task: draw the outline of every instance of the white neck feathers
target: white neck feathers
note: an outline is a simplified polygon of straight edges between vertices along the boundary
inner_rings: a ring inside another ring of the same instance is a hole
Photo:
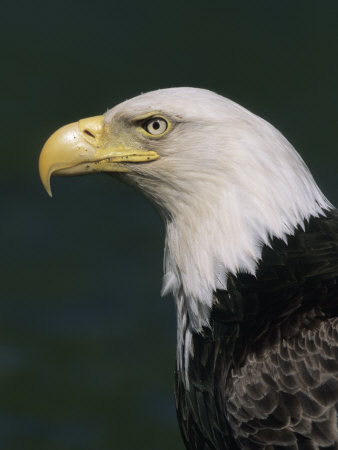
[[[172,130],[162,139],[147,143],[147,148],[156,150],[161,157],[149,165],[136,165],[133,173],[127,174],[126,178],[152,200],[164,218],[166,229],[163,293],[172,292],[181,303],[185,303],[192,327],[198,331],[204,326],[208,326],[209,315],[213,300],[213,292],[217,289],[226,289],[228,273],[236,274],[240,271],[254,274],[261,256],[263,245],[269,245],[271,238],[276,237],[284,240],[308,219],[323,213],[332,207],[317,186],[305,164],[289,142],[270,124],[231,101],[208,91],[190,88],[176,88],[149,93],[126,102],[108,114],[107,119],[132,107],[134,111],[155,110],[172,119],[175,124]]]
[[[254,274],[260,259],[263,245],[269,245],[271,238],[275,237],[286,240],[288,235],[292,235],[298,226],[303,227],[305,221],[311,217],[319,215],[332,207],[318,188],[305,164],[287,140],[274,128],[262,120],[254,117],[260,121],[259,134],[253,135],[249,131],[256,131],[257,127],[242,133],[237,129],[218,152],[213,147],[213,154],[216,153],[215,164],[205,165],[199,173],[193,173],[193,169],[189,169],[176,193],[176,198],[168,196],[166,204],[171,203],[170,214],[166,214],[166,238],[164,268],[163,293],[173,292],[176,297],[184,297],[192,326],[197,332],[204,326],[208,326],[209,313],[213,302],[213,292],[217,289],[226,289],[228,273],[235,274],[240,271]],[[184,188],[184,183],[190,184],[188,189]]]

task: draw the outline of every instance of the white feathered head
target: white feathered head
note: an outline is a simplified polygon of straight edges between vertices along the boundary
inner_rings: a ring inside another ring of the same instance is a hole
[[[273,237],[284,239],[311,216],[317,216],[330,208],[330,204],[319,190],[305,164],[291,145],[273,126],[232,101],[207,90],[192,88],[170,88],[147,93],[126,101],[109,110],[105,115],[83,120],[60,129],[47,141],[40,157],[40,172],[43,183],[50,193],[50,175],[75,175],[101,171],[113,173],[141,190],[156,206],[165,222],[166,230],[164,292],[172,291],[188,309],[194,328],[199,329],[208,324],[208,313],[213,301],[213,290],[226,288],[227,274],[242,271],[254,274],[264,245]]]

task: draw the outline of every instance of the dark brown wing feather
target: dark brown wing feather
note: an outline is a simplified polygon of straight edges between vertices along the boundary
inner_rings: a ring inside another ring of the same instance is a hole
[[[327,447],[337,443],[336,406],[338,399],[338,318],[325,321],[313,330],[304,329],[290,340],[282,339],[273,347],[266,350],[264,354],[258,357],[254,353],[249,356],[244,366],[231,372],[231,387],[224,396],[229,422],[235,438],[240,444],[241,449],[252,448],[252,442],[262,447],[279,445],[289,448],[299,448],[299,440],[300,436],[317,445],[313,448]]]
[[[207,329],[201,334],[194,334],[192,342],[193,350],[189,365],[189,390],[185,387],[181,373],[176,373],[177,410],[183,436],[188,450],[259,449],[307,449],[338,448],[338,439],[336,421],[336,406],[338,402],[338,320],[338,214],[334,210],[325,217],[311,219],[304,230],[299,230],[285,242],[274,239],[270,247],[264,248],[256,276],[241,273],[236,276],[229,276],[227,290],[214,292],[216,299],[211,318],[211,329]]]

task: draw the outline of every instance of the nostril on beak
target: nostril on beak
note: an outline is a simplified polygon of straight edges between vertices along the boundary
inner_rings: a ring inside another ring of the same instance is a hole
[[[84,139],[90,144],[96,146],[98,145],[100,140],[103,129],[103,122],[104,116],[97,116],[84,119],[80,119],[78,122],[78,127],[79,131]]]
[[[85,135],[86,134],[92,138],[96,139],[95,138],[95,136],[90,130],[86,129],[84,131]]]

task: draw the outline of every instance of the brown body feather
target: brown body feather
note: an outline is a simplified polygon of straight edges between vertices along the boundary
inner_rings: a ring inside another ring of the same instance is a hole
[[[275,239],[271,243],[271,247],[264,248],[256,276],[241,273],[236,276],[229,276],[227,290],[214,292],[217,300],[212,311],[210,329],[205,328],[201,334],[194,333],[188,372],[189,388],[184,387],[183,374],[176,372],[177,409],[182,433],[186,446],[190,450],[263,449],[328,449],[338,448],[337,418],[338,388],[338,211],[332,211],[325,217],[311,218],[303,230],[299,229],[285,242]]]

